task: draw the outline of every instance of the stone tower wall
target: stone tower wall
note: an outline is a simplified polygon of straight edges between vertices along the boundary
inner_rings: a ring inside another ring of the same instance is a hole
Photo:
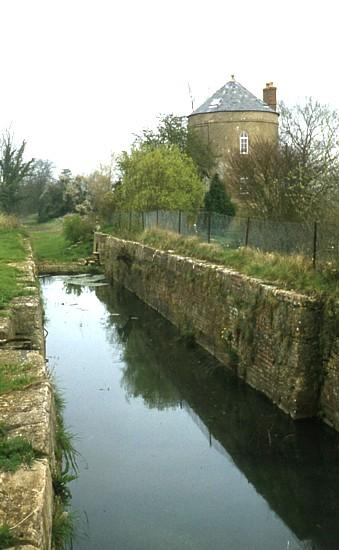
[[[217,157],[220,176],[223,177],[227,166],[227,156],[234,149],[239,150],[239,145],[240,135],[243,131],[247,132],[249,139],[249,148],[252,141],[258,138],[269,140],[278,140],[278,114],[271,112],[247,111],[233,111],[231,112],[214,112],[191,115],[189,118],[189,127],[197,132],[202,141],[211,146]]]

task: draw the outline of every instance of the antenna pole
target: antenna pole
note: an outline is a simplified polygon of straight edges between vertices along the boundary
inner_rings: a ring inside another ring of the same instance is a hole
[[[191,102],[191,107],[193,112],[194,110],[194,99],[192,95],[191,86],[190,88],[190,84],[188,81],[188,89]]]

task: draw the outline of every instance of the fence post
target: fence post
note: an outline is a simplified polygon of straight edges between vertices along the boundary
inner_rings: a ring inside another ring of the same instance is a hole
[[[210,243],[211,237],[211,212],[208,212],[208,227],[207,242]]]
[[[314,223],[313,242],[313,249],[312,264],[314,269],[316,268],[316,264],[317,248],[317,239],[318,227],[318,223],[316,220]]]
[[[132,221],[132,213],[130,210],[129,215],[129,231],[131,231]]]
[[[143,212],[141,213],[142,223],[142,230],[146,229],[145,228],[145,213]]]
[[[156,226],[160,225],[159,224],[159,211],[157,208],[156,213]]]
[[[249,234],[250,223],[250,219],[248,216],[246,226],[245,243],[246,248],[248,246]]]
[[[118,224],[120,230],[121,228],[121,213],[119,210],[118,217]]]
[[[181,210],[179,210],[178,226],[178,233],[181,234],[181,220],[182,222],[181,217]]]

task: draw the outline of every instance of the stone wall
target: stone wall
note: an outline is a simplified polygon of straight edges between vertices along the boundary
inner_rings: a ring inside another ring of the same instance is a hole
[[[53,502],[52,475],[55,469],[55,416],[53,392],[46,369],[44,343],[42,307],[38,288],[34,262],[30,250],[28,260],[15,266],[22,271],[22,281],[28,294],[14,299],[0,317],[0,367],[14,365],[16,372],[21,371],[33,381],[23,390],[11,391],[0,396],[0,423],[7,426],[8,437],[24,437],[43,458],[34,461],[31,467],[23,466],[14,473],[0,471],[0,525],[8,525],[13,535],[24,542],[20,546],[21,550],[28,549],[50,550],[52,543],[51,534],[52,530]]]
[[[331,323],[332,336],[327,337],[326,313],[323,304],[316,300],[293,292],[282,290],[226,268],[156,250],[142,244],[123,240],[97,233],[94,245],[99,254],[106,276],[122,284],[178,327],[184,333],[195,338],[197,342],[233,371],[236,375],[267,396],[279,407],[294,418],[304,418],[319,415],[327,422],[339,429],[339,404],[337,399],[339,386],[338,367],[338,346],[333,345],[337,328],[336,323]]]

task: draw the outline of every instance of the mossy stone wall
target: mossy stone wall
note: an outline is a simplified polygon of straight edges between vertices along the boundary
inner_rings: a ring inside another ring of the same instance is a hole
[[[107,276],[123,285],[177,326],[186,336],[193,336],[197,342],[249,384],[266,395],[279,407],[294,418],[303,418],[322,415],[327,422],[339,428],[339,403],[333,399],[339,389],[338,366],[338,353],[327,343],[328,350],[326,359],[323,352],[324,307],[321,302],[303,295],[277,288],[223,267],[157,250],[136,242],[126,241],[98,233],[95,237],[95,246]]]
[[[15,298],[8,304],[7,309],[0,318],[0,371],[4,366],[15,365],[18,373],[26,373],[32,378],[32,382],[22,389],[12,390],[0,395],[0,424],[5,425],[8,430],[8,438],[21,437],[28,441],[43,458],[34,461],[31,467],[23,465],[15,472],[0,470],[0,526],[8,525],[13,536],[21,542],[20,549],[52,550],[52,524],[54,496],[52,482],[52,476],[56,468],[55,451],[55,443],[56,420],[52,385],[46,368],[43,326],[43,310],[37,282],[37,275],[30,247],[27,242],[27,259],[16,266],[22,271],[21,281],[24,285],[28,295]]]

